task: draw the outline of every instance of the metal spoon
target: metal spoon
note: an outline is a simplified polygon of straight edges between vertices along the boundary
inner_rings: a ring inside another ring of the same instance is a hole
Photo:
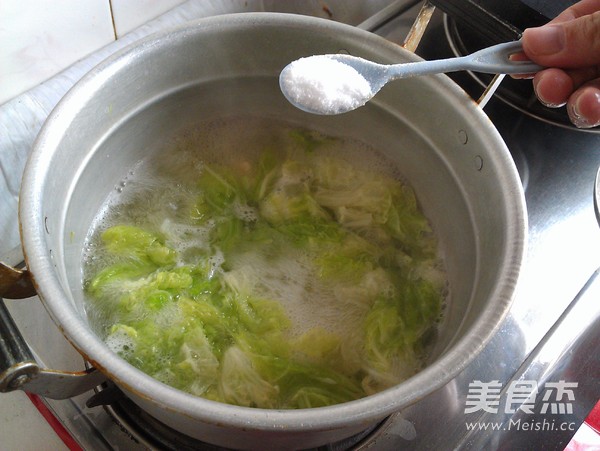
[[[307,112],[324,115],[338,114],[350,111],[362,106],[368,101],[386,84],[390,81],[414,76],[466,70],[494,74],[526,74],[538,72],[542,67],[529,61],[518,61],[509,59],[511,55],[522,52],[522,45],[519,40],[489,47],[466,56],[431,61],[413,62],[391,65],[384,65],[346,54],[317,55],[297,60],[287,65],[280,74],[280,87],[284,95],[293,105]]]

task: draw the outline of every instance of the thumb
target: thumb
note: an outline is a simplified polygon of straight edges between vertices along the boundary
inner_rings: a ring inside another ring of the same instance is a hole
[[[573,68],[587,67],[600,64],[600,11],[565,22],[549,24],[541,27],[526,29],[523,34],[522,42],[524,51],[531,60],[541,65],[550,67]]]

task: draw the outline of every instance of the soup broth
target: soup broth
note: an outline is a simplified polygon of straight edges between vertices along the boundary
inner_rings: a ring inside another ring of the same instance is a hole
[[[266,118],[238,117],[201,124],[178,135],[159,153],[140,162],[109,198],[92,227],[83,256],[86,310],[91,324],[110,349],[141,370],[167,384],[205,398],[242,406],[283,409],[319,407],[358,399],[398,384],[419,370],[435,337],[444,307],[446,278],[434,233],[419,207],[412,189],[403,182],[398,169],[374,149],[359,142],[312,132]]]

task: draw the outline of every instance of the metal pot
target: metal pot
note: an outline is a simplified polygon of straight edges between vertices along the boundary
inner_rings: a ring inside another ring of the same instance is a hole
[[[285,101],[278,88],[278,73],[290,61],[309,54],[346,52],[384,63],[418,60],[413,54],[373,34],[334,22],[301,16],[265,13],[249,13],[208,18],[143,40],[96,67],[70,91],[51,114],[36,141],[23,178],[20,202],[20,220],[25,260],[40,298],[65,337],[99,372],[116,383],[133,401],[159,420],[185,434],[213,444],[235,448],[285,449],[314,447],[346,438],[363,430],[448,383],[482,350],[505,316],[512,300],[524,252],[526,236],[526,216],[521,183],[507,148],[486,115],[465,93],[444,75],[409,79],[387,85],[370,104],[352,113],[331,117],[313,116],[295,109]],[[83,306],[81,280],[81,252],[90,224],[107,195],[124,178],[131,167],[150,152],[160,151],[161,143],[183,126],[208,118],[246,113],[287,119],[291,123],[356,139],[375,147],[397,163],[439,236],[447,267],[451,294],[438,342],[425,369],[398,386],[360,400],[324,408],[284,411],[237,407],[201,399],[159,383],[112,353],[88,325]]]

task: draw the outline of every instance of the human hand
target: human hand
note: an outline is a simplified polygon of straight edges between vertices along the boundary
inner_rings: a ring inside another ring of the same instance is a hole
[[[600,125],[600,0],[582,0],[565,10],[549,23],[541,27],[525,29],[522,39],[524,52],[530,60],[548,68],[536,73],[533,79],[534,90],[540,102],[549,107],[560,107],[566,104],[568,114],[572,123],[579,128],[590,128]]]

